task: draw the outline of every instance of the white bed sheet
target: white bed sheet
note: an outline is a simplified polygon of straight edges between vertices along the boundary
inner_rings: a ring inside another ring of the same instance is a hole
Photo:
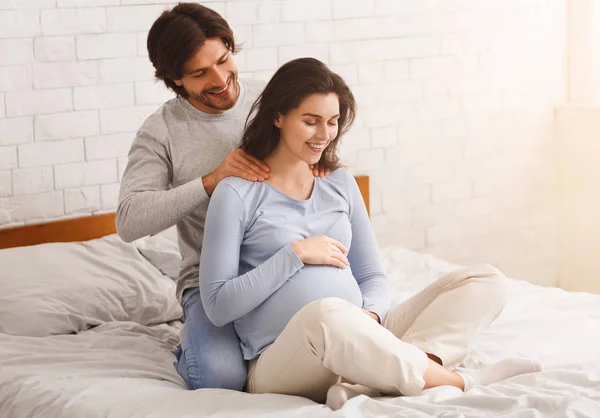
[[[128,322],[106,324],[78,334],[41,338],[0,335],[0,418],[163,417],[175,418],[190,417],[422,417],[426,416],[447,417],[600,417],[600,295],[570,293],[511,280],[511,297],[504,311],[490,329],[486,330],[473,346],[466,363],[474,368],[514,355],[536,357],[544,363],[546,369],[538,374],[520,376],[485,387],[479,387],[465,394],[454,388],[444,387],[428,390],[422,396],[372,399],[362,396],[350,401],[337,413],[303,398],[278,395],[253,395],[223,390],[187,391],[173,366],[174,357],[168,349],[177,337],[180,324],[176,323],[147,327]],[[384,264],[391,280],[395,300],[401,301],[454,267],[432,257],[397,248],[383,250]]]

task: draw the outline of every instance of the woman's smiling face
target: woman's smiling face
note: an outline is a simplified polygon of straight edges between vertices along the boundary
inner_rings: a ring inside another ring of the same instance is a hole
[[[338,121],[340,112],[339,97],[335,93],[313,94],[305,98],[297,108],[290,110],[287,114],[278,116],[273,124],[280,129],[280,139],[277,148],[287,154],[291,154],[308,164],[316,164],[321,158],[322,154],[326,148],[338,135]]]

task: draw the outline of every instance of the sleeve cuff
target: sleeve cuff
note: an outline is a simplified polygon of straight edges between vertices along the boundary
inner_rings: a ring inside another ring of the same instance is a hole
[[[365,300],[363,308],[368,311],[373,312],[379,316],[380,323],[383,324],[386,316],[390,309],[390,304],[385,302],[375,303]]]
[[[291,264],[290,266],[294,272],[294,273],[301,269],[303,266],[304,268],[304,263],[301,261],[299,257],[293,249],[290,243],[284,247],[283,246],[282,250],[286,255]]]

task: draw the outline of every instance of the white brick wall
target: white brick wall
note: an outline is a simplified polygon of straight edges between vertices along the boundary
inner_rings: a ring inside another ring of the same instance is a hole
[[[125,57],[137,54],[137,34],[133,33],[122,33],[114,34],[81,35],[76,37],[76,45],[77,59],[84,60],[106,58]]]
[[[98,80],[98,70],[96,62],[85,62],[79,62],[34,64],[33,69],[33,83],[36,90],[64,87],[69,87],[96,84]]]
[[[12,169],[17,167],[17,148],[14,146],[3,146],[0,150],[0,166],[4,170]]]
[[[86,138],[85,143],[86,157],[87,161],[123,157],[127,156],[129,150],[132,142],[135,136],[135,131],[132,132],[109,135],[104,135]]]
[[[6,145],[30,142],[33,140],[33,134],[32,117],[24,117],[22,118],[12,118],[0,120],[0,145]]]
[[[30,115],[37,115],[69,111],[73,110],[72,99],[72,89],[51,89],[47,90],[37,90],[6,92],[6,112],[8,117],[16,117]]]
[[[73,105],[75,110],[79,110],[102,109],[134,105],[134,91],[132,83],[124,84],[116,84],[93,86],[77,87],[73,89]]]
[[[34,42],[34,53],[36,62],[52,62],[71,61],[75,60],[75,39],[72,37],[50,37],[46,38],[36,38]]]
[[[26,90],[32,88],[32,82],[33,78],[31,66],[11,66],[7,67],[0,67],[0,91],[7,92],[18,90]]]
[[[45,36],[78,34],[85,33],[103,33],[106,29],[106,10],[103,8],[75,8],[71,9],[47,10],[41,11],[41,24],[42,34]]]
[[[0,28],[2,28],[2,33],[0,34],[0,38],[9,38],[32,37],[39,36],[41,32],[39,21],[40,18],[38,10],[23,10],[21,11],[3,11],[0,15]]]
[[[153,80],[154,70],[150,62],[147,57],[132,57],[126,58],[105,59],[98,62],[99,81],[104,84],[113,83],[129,82],[143,80]]]
[[[0,65],[10,65],[27,64],[33,61],[32,39],[22,38],[20,39],[10,39],[6,40],[0,39]]]
[[[394,244],[431,252],[459,263],[492,262],[505,269],[508,274],[544,284],[556,284],[556,239],[553,108],[565,100],[566,0],[484,2],[475,0],[422,1],[392,0],[213,0],[203,2],[227,17],[244,49],[236,59],[245,76],[269,77],[279,65],[295,57],[310,55],[325,61],[350,84],[360,105],[355,126],[343,142],[343,159],[354,173],[371,175],[373,225],[381,245]],[[153,20],[173,2],[157,0],[14,0],[0,2],[0,227],[115,209],[129,146],[144,118],[173,95],[153,79],[153,69],[147,58],[146,35]]]
[[[103,160],[61,165],[54,166],[55,186],[58,189],[66,189],[75,187],[88,186],[112,183],[117,181],[117,164],[115,159]]]
[[[9,196],[12,194],[12,172],[10,171],[0,171],[0,197]]]
[[[47,115],[40,115],[35,118],[35,141],[40,141],[53,140],[65,138],[80,137],[95,135],[99,134],[98,121],[98,116],[97,112],[91,111],[83,111],[79,112],[61,113]]]
[[[101,194],[102,210],[109,210],[115,208],[118,202],[118,198],[120,186],[117,182],[114,184],[104,185],[100,186]]]
[[[18,196],[0,199],[0,219],[9,220],[8,222],[18,222],[57,217],[64,214],[64,210],[63,193],[58,191],[48,192]]]
[[[101,134],[112,134],[122,132],[136,131],[147,117],[153,112],[155,111],[157,106],[136,106],[134,107],[128,107],[113,109],[104,109],[100,111],[100,118]]]
[[[69,214],[81,212],[90,212],[99,210],[101,208],[100,189],[98,186],[92,186],[79,189],[73,189],[65,190],[64,195],[65,213]]]
[[[73,139],[67,140],[47,142],[33,143],[22,145],[18,147],[19,161],[19,167],[35,167],[81,161],[84,159],[83,139]]]
[[[20,195],[44,192],[54,190],[54,180],[52,167],[48,166],[46,167],[27,169],[19,169],[13,171],[13,195]]]
[[[111,7],[107,8],[107,14],[106,19],[109,32],[132,32],[144,30],[148,30],[154,21],[161,13],[164,7],[160,5],[155,6],[141,5],[139,6],[131,6]]]

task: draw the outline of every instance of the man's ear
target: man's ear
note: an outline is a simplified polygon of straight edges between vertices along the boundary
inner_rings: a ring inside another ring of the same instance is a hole
[[[173,81],[177,86],[181,87],[182,85],[182,84],[181,80],[173,80]]]
[[[274,127],[275,125],[277,128],[281,128],[282,119],[282,115],[281,114],[277,114],[279,115],[273,120]]]

